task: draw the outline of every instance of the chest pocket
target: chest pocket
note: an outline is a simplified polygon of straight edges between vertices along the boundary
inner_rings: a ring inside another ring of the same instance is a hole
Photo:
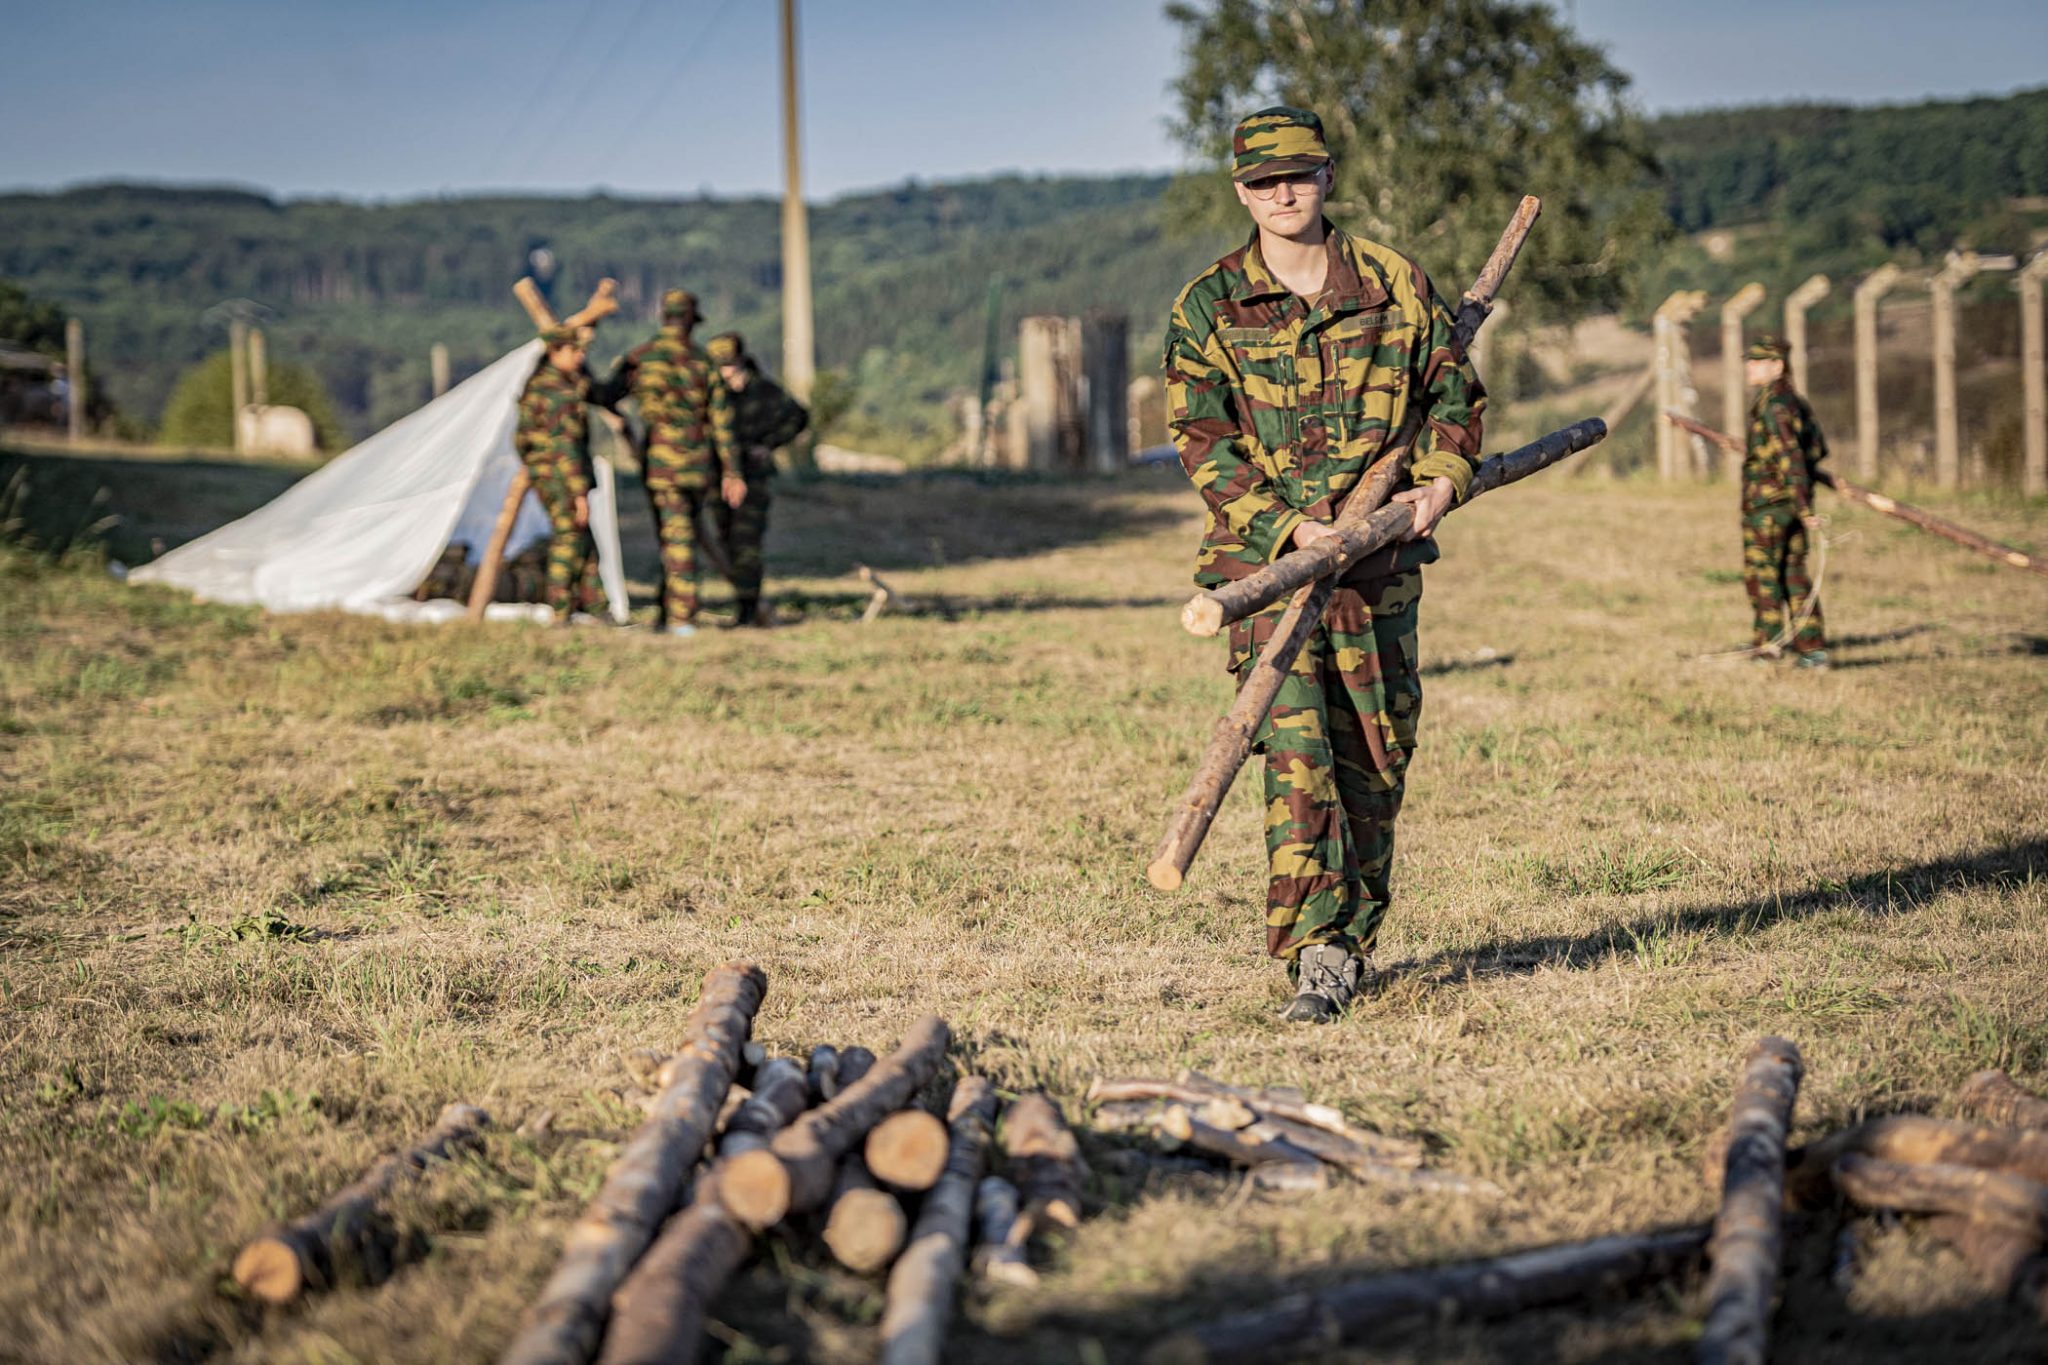
[[[1418,338],[1417,328],[1400,309],[1387,309],[1340,318],[1324,330],[1322,400],[1334,423],[1346,457],[1374,457],[1405,412],[1408,382]]]
[[[1299,398],[1292,342],[1263,328],[1233,327],[1219,330],[1219,339],[1229,353],[1239,375],[1237,402],[1240,427],[1254,436],[1274,475],[1287,458],[1287,450],[1295,441],[1296,406]]]

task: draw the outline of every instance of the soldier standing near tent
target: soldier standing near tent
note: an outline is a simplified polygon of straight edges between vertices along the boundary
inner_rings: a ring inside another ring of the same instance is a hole
[[[774,471],[774,451],[795,439],[809,422],[808,411],[762,371],[736,332],[711,338],[706,348],[730,397],[733,413],[734,441],[746,494],[738,504],[722,503],[713,511],[729,561],[729,575],[737,602],[736,626],[768,625],[759,610],[763,572],[763,547]]]
[[[728,393],[713,374],[709,359],[690,336],[699,318],[696,296],[682,289],[669,289],[662,297],[663,325],[654,337],[624,355],[599,392],[597,400],[612,408],[629,396],[636,399],[645,435],[642,457],[643,476],[659,537],[663,582],[657,625],[678,637],[694,634],[698,603],[696,550],[697,517],[716,489],[728,506],[739,505],[748,492],[733,454],[732,413]]]
[[[1232,179],[1256,230],[1245,246],[1216,262],[1181,292],[1167,328],[1165,362],[1170,425],[1182,465],[1208,505],[1195,581],[1207,588],[1248,575],[1284,552],[1320,539],[1415,402],[1428,407],[1411,470],[1412,486],[1393,496],[1413,510],[1405,539],[1348,571],[1282,687],[1261,732],[1269,877],[1266,949],[1287,962],[1295,991],[1283,1018],[1326,1023],[1378,984],[1372,954],[1389,898],[1395,823],[1421,708],[1416,637],[1422,566],[1439,558],[1430,531],[1469,485],[1479,452],[1483,393],[1473,369],[1450,355],[1453,318],[1418,265],[1385,246],[1342,232],[1321,215],[1335,172],[1319,118],[1306,110],[1278,106],[1250,116],[1235,127]],[[1241,679],[1285,608],[1284,602],[1230,627],[1229,666]]]
[[[539,334],[546,350],[520,395],[514,443],[550,522],[545,599],[558,624],[568,622],[575,613],[596,613],[601,601],[597,556],[589,522],[589,496],[594,480],[588,442],[590,380],[585,368],[585,343],[580,328],[559,324]]]
[[[1807,401],[1793,389],[1787,373],[1790,346],[1780,337],[1761,337],[1745,354],[1745,382],[1759,390],[1749,412],[1741,486],[1744,584],[1753,612],[1753,658],[1776,660],[1789,645],[1800,667],[1825,669],[1828,665],[1822,612],[1805,562],[1816,525],[1812,496],[1819,466],[1827,453],[1827,445]],[[1785,641],[1788,622],[1797,627]]]

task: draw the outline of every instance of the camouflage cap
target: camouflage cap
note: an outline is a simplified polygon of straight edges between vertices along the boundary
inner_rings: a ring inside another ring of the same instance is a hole
[[[1263,176],[1308,170],[1334,161],[1325,142],[1321,119],[1311,111],[1289,106],[1274,106],[1248,116],[1237,124],[1233,134],[1232,179],[1242,182]]]
[[[572,344],[582,345],[584,341],[581,328],[566,324],[559,323],[542,329],[538,333],[539,340],[549,348]]]
[[[1759,337],[1748,346],[1745,353],[1745,360],[1789,360],[1791,346],[1782,336],[1771,334]]]
[[[672,288],[663,293],[661,301],[662,312],[665,317],[695,316],[699,314],[698,300],[694,294],[682,288]]]
[[[711,338],[706,344],[707,353],[714,364],[722,366],[740,363],[746,354],[742,336],[735,332],[728,332]]]

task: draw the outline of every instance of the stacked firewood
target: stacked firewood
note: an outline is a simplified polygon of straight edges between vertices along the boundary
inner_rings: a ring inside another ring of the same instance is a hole
[[[956,1290],[972,1266],[993,1282],[1035,1279],[1028,1254],[1034,1236],[1078,1224],[1086,1166],[1057,1106],[1041,1094],[1024,1094],[1002,1111],[989,1081],[969,1074],[953,1084],[944,1120],[914,1102],[940,1078],[952,1034],[944,1020],[928,1015],[885,1057],[855,1045],[814,1047],[803,1060],[769,1056],[748,1037],[767,982],[752,964],[730,964],[710,973],[682,1050],[653,1068],[648,1120],[626,1145],[592,1204],[569,1236],[560,1262],[504,1356],[506,1363],[695,1361],[719,1294],[771,1228],[802,1243],[816,1242],[849,1271],[886,1278],[880,1359],[890,1363],[939,1361]],[[991,1173],[999,1150],[1015,1183]]]

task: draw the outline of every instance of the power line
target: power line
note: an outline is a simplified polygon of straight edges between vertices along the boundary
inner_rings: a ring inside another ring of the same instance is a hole
[[[535,81],[533,94],[506,123],[501,139],[489,157],[482,162],[482,178],[487,182],[497,175],[512,148],[522,141],[543,109],[555,103],[553,97],[564,87],[560,81]],[[583,11],[567,31],[575,38],[580,38],[591,32],[593,19],[606,0],[587,0]],[[550,51],[560,45],[551,43]],[[545,63],[539,63],[540,69],[545,70]]]
[[[685,47],[681,60],[660,80],[651,84],[649,94],[630,118],[624,121],[629,126],[643,122],[691,65],[708,50],[709,41],[736,5],[737,0],[725,0],[700,30],[694,40]]]

